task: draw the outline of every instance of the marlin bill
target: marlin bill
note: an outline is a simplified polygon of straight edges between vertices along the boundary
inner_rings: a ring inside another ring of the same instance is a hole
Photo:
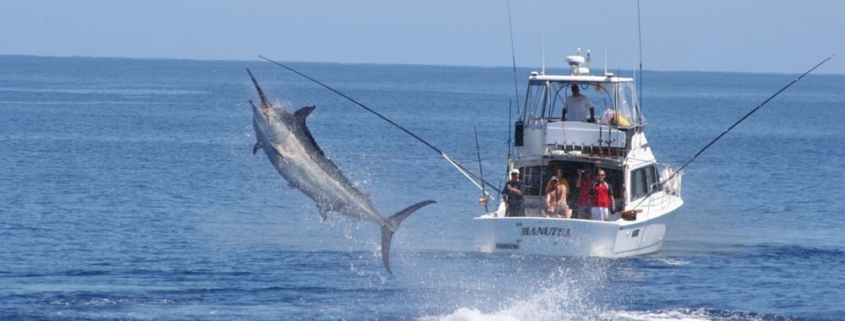
[[[262,149],[279,174],[294,188],[299,190],[315,201],[321,218],[325,220],[329,211],[334,212],[380,225],[382,234],[381,251],[385,268],[390,274],[389,255],[391,240],[403,220],[419,209],[435,202],[430,199],[410,206],[388,218],[383,217],[375,210],[368,197],[360,191],[344,176],[340,170],[324,153],[317,144],[305,123],[307,116],[314,110],[316,106],[306,106],[292,113],[286,111],[281,108],[274,108],[268,100],[251,72],[246,69],[260,97],[261,103],[258,107],[251,101],[253,109],[253,124],[257,141],[253,149],[253,154]]]

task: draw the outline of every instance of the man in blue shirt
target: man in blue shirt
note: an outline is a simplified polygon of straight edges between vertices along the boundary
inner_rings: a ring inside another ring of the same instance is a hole
[[[513,169],[511,172],[511,180],[507,182],[503,194],[506,201],[506,217],[521,217],[525,216],[524,207],[524,199],[523,195],[525,191],[525,185],[520,179],[520,174],[518,169]]]

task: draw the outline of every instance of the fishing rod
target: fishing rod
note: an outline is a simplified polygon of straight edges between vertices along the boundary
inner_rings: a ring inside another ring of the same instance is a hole
[[[478,138],[477,129],[475,125],[474,130],[478,161],[479,165],[479,173],[482,180],[483,178],[483,168],[481,163],[480,148]],[[479,201],[485,208],[485,213],[489,213],[487,204],[488,204],[489,196],[482,184],[482,197]]]
[[[258,57],[276,65],[286,69],[315,83],[339,95],[391,124],[419,141],[430,148],[437,152],[456,168],[466,177],[470,180],[479,188],[483,189],[483,186],[477,183],[473,178],[479,179],[480,182],[494,188],[495,186],[473,173],[442,151],[423,139],[391,120],[363,104],[333,88],[313,78],[290,67],[260,55]]]
[[[691,159],[685,163],[671,174],[668,178],[658,183],[663,185],[672,179],[699,156],[711,146],[743,121],[756,112],[769,102],[798,81],[834,57],[836,55],[831,55],[816,65],[793,80],[768,98],[755,108],[749,112],[715,138],[703,148],[693,155]],[[637,206],[637,207],[656,191],[656,189],[649,192]]]

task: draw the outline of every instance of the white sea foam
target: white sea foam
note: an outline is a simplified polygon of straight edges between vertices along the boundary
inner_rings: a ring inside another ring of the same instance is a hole
[[[715,317],[708,314],[706,310],[700,309],[684,309],[653,311],[608,311],[595,314],[579,313],[575,311],[550,313],[541,309],[533,310],[525,308],[531,308],[530,304],[494,312],[487,313],[471,308],[460,308],[451,314],[443,316],[421,318],[420,320],[429,321],[514,321],[537,320],[600,320],[633,321],[697,321],[730,320],[735,317],[745,320],[749,317],[746,313],[740,312],[731,313],[726,317]]]

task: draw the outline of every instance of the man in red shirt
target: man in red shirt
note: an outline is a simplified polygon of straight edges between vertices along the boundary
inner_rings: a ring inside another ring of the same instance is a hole
[[[576,212],[574,215],[576,218],[587,219],[591,218],[590,207],[590,195],[592,187],[594,183],[593,179],[592,170],[587,164],[582,169],[578,170],[578,177],[576,181],[576,187],[578,190],[578,194],[576,206]]]
[[[596,180],[591,189],[590,195],[591,197],[591,220],[597,220],[606,221],[612,211],[615,207],[615,201],[613,196],[611,187],[605,180],[606,175],[603,169],[598,169]]]

